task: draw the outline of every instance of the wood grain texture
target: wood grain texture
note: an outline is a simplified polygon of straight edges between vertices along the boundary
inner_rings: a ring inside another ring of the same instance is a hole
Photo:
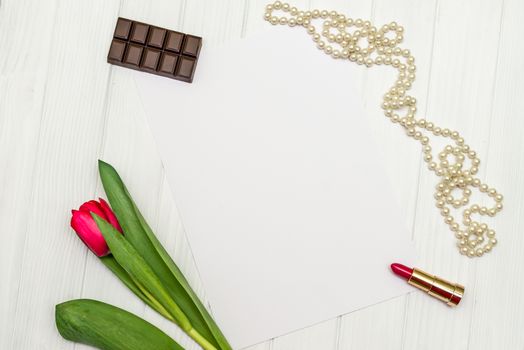
[[[123,307],[158,325],[188,349],[199,349],[193,341],[130,294],[86,249],[68,227],[69,211],[86,199],[104,195],[97,174],[97,157],[115,164],[149,222],[204,301],[206,287],[201,283],[176,205],[176,193],[172,194],[148,127],[135,84],[126,69],[109,65],[104,61],[116,16],[123,16],[204,36],[205,45],[215,46],[268,26],[259,20],[267,0],[47,0],[1,0],[0,9],[0,224],[0,349],[89,349],[63,340],[56,332],[52,316],[55,303],[78,297],[98,299]],[[424,269],[466,284],[467,296],[459,307],[451,310],[417,292],[390,300],[251,347],[250,350],[433,349],[524,349],[524,302],[521,296],[524,285],[524,185],[520,173],[524,172],[523,131],[524,50],[522,18],[524,2],[518,0],[351,0],[296,0],[292,5],[305,9],[320,8],[341,11],[354,18],[370,19],[377,26],[396,20],[405,27],[403,48],[410,48],[417,61],[417,79],[411,92],[418,100],[418,113],[440,126],[458,130],[482,159],[479,177],[505,194],[505,210],[492,222],[499,233],[500,243],[491,255],[473,261],[457,254],[454,238],[443,223],[432,198],[437,178],[425,168],[418,145],[406,137],[401,129],[384,118],[379,107],[382,95],[395,79],[394,72],[386,67],[368,69],[356,66],[350,79],[358,81],[367,117],[373,124],[385,154],[387,176],[391,179]],[[307,35],[297,27],[297,35]]]

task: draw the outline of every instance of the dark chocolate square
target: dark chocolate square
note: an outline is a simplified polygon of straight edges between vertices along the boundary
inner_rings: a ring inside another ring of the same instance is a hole
[[[165,49],[174,52],[179,53],[181,50],[182,44],[184,40],[184,34],[179,32],[172,31],[168,31],[165,47]]]
[[[196,64],[196,60],[193,58],[185,56],[180,56],[178,62],[175,72],[175,78],[184,81],[188,82],[192,82],[194,72]]]
[[[159,50],[147,47],[144,52],[143,55],[141,65],[142,68],[147,70],[156,71],[160,57],[161,53]]]
[[[130,40],[137,43],[144,44],[146,43],[146,41],[148,34],[149,29],[149,25],[138,22],[134,22],[131,31]]]
[[[113,62],[122,62],[126,46],[126,42],[118,40],[119,39],[114,39],[111,44],[108,56],[108,61]]]
[[[201,46],[201,39],[202,38],[191,35],[186,35],[184,40],[182,52],[184,55],[188,55],[193,57],[197,57]]]
[[[132,22],[129,20],[123,18],[119,18],[117,22],[114,34],[114,37],[119,39],[128,40]]]
[[[168,76],[173,76],[177,63],[179,56],[175,54],[167,52],[163,52],[161,58],[160,63],[158,69],[158,73]]]
[[[149,36],[147,41],[147,45],[150,46],[158,48],[163,48],[164,41],[167,31],[164,29],[156,27],[151,27],[149,31]]]
[[[127,47],[123,62],[130,65],[136,66],[138,67],[141,61],[142,54],[143,50],[143,47],[139,45],[130,43]]]

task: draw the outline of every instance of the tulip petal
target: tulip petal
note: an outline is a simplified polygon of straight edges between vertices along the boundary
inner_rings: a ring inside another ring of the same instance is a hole
[[[77,234],[82,241],[87,245],[89,249],[99,257],[105,256],[109,254],[109,248],[104,238],[97,225],[91,216],[90,212],[84,211],[74,211],[71,220],[71,226]]]
[[[103,211],[105,215],[105,216],[111,225],[117,229],[121,233],[123,233],[122,229],[115,215],[109,205],[104,199],[100,198],[99,197],[100,205],[100,206]],[[100,217],[104,218],[104,215]]]
[[[93,212],[97,214],[99,216],[107,220],[108,220],[108,218],[101,204],[94,200],[90,200],[90,201],[83,203],[78,210],[88,212]]]

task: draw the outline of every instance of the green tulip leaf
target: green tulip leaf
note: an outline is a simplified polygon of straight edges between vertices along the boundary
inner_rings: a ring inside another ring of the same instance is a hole
[[[112,254],[101,258],[100,259],[104,265],[112,271],[130,290],[146,303],[149,303],[147,298],[137,285],[135,283],[126,271],[120,266]]]
[[[125,234],[127,240],[145,260],[161,281],[171,296],[177,303],[189,320],[195,330],[217,348],[223,350],[228,350],[232,349],[223,334],[182,273],[158,240],[138,209],[118,173],[110,164],[99,160],[99,171],[103,186],[113,210]]]
[[[128,274],[132,280],[136,282],[142,287],[141,290],[147,298],[165,308],[174,319],[179,326],[185,331],[190,331],[193,327],[185,315],[163,286],[161,282],[146,262],[120,232],[116,230],[113,226],[95,213],[91,214],[103,235],[116,261]]]
[[[56,305],[55,315],[56,325],[60,334],[68,340],[93,346],[103,350],[184,350],[181,346],[159,329],[146,321],[122,309],[98,301],[86,299],[78,299]]]
[[[120,266],[112,254],[99,259],[136,295],[143,301],[162,315],[166,318],[173,321],[172,317],[162,306],[155,303],[151,300],[148,297],[142,290],[142,286],[136,281]]]

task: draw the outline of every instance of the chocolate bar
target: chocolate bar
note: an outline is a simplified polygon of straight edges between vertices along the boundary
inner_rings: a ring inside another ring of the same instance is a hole
[[[108,63],[167,77],[191,83],[194,75],[203,38],[170,30],[123,18],[118,18],[112,41],[107,58]]]

